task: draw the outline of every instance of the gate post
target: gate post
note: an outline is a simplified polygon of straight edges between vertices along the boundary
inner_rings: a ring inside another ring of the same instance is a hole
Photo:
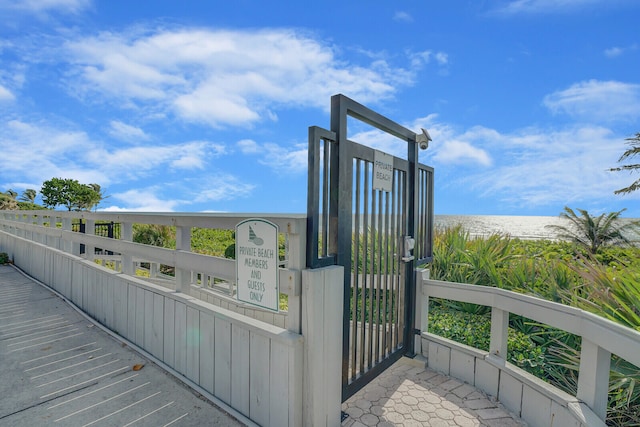
[[[341,405],[342,333],[343,309],[344,268],[340,266],[330,266],[323,268],[302,271],[302,332],[305,341],[304,350],[303,399],[303,426],[341,426]]]

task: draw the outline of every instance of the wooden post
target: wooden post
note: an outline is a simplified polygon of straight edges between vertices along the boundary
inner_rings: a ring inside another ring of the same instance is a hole
[[[133,261],[133,258],[130,254],[124,253],[122,255],[122,271],[123,273],[131,276],[135,275],[135,269]],[[122,222],[121,225],[121,233],[120,238],[121,240],[130,242],[133,241],[133,224],[130,222]]]
[[[191,276],[191,271],[180,268],[178,265],[174,265],[175,269],[176,285],[176,291],[190,295],[190,288],[192,279]],[[176,226],[176,251],[191,252],[191,228],[186,226]]]
[[[604,422],[606,418],[607,409],[611,353],[594,343],[583,337],[581,346],[580,367],[578,381],[578,388],[576,397],[586,403],[600,419]]]
[[[493,355],[497,356],[505,361],[507,360],[508,326],[509,322],[509,312],[492,306],[491,319],[491,328],[490,347],[490,351]]]
[[[302,289],[303,313],[302,329],[305,343],[304,350],[303,414],[305,426],[340,426],[341,404],[342,337],[344,270],[342,266],[332,266],[323,268],[302,271]]]

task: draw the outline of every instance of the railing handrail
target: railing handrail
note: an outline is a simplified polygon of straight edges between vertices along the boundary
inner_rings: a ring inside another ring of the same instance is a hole
[[[234,229],[238,222],[250,218],[258,218],[265,219],[276,224],[282,232],[300,233],[306,231],[306,214],[251,213],[201,213],[149,212],[101,212],[73,211],[38,210],[25,210],[23,211],[6,211],[2,213],[17,216],[48,217],[120,222],[175,226],[183,226],[209,228]]]
[[[423,282],[425,286],[423,293],[428,296],[494,307],[522,316],[588,339],[602,348],[625,359],[636,366],[640,366],[640,332],[634,330],[584,310],[533,296],[493,287],[427,279]]]
[[[175,289],[190,294],[192,285],[198,283],[198,277],[208,277],[236,283],[236,265],[234,260],[191,252],[191,228],[225,229],[234,230],[237,224],[249,218],[260,218],[276,223],[280,232],[289,236],[283,269],[282,263],[278,270],[280,286],[279,291],[289,296],[288,329],[300,333],[301,272],[306,266],[305,248],[306,242],[306,215],[300,214],[223,213],[191,213],[87,212],[37,210],[33,211],[0,211],[0,230],[8,230],[13,233],[20,229],[19,235],[29,235],[30,239],[42,244],[51,244],[52,237],[57,248],[79,256],[81,244],[85,246],[84,258],[99,259],[100,255],[94,253],[96,248],[120,254],[123,274],[135,275],[134,259],[175,267]],[[133,242],[133,227],[135,223],[176,226],[176,249],[169,249]],[[93,224],[98,221],[107,221],[121,224],[120,239],[95,236]],[[85,233],[73,232],[71,223],[75,219],[86,220],[89,225]],[[61,222],[62,228],[55,227]]]
[[[428,271],[424,270],[422,277],[422,295],[420,325],[422,331],[428,332],[428,312],[429,298],[433,297],[487,306],[491,307],[491,321],[490,354],[505,363],[507,359],[507,342],[509,319],[509,314],[513,313],[562,330],[581,337],[580,360],[576,398],[585,403],[603,423],[606,418],[607,408],[611,355],[615,355],[640,368],[640,332],[581,309],[523,294],[493,287],[434,280],[428,279]]]

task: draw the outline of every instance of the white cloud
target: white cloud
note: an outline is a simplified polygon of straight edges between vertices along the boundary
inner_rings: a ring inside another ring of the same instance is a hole
[[[444,66],[448,65],[449,61],[448,53],[440,52],[436,52],[429,50],[418,52],[408,52],[408,55],[411,62],[412,67],[416,68],[420,68],[434,60],[440,66]]]
[[[409,13],[402,11],[396,11],[393,17],[394,21],[400,22],[404,22],[408,23],[413,22],[413,18]]]
[[[162,166],[169,166],[175,169],[203,169],[206,159],[224,154],[225,150],[223,146],[205,141],[196,141],[185,143],[161,146],[141,146],[109,149],[102,147],[94,149],[87,153],[87,161],[112,175],[114,180],[135,179],[147,175],[151,172],[157,172]]]
[[[120,140],[127,141],[136,142],[149,140],[149,136],[140,128],[133,126],[127,124],[120,121],[114,121],[116,120],[110,122],[109,134],[115,138]]]
[[[299,173],[307,170],[308,164],[308,144],[298,144],[288,147],[269,142],[260,144],[252,140],[245,139],[238,142],[237,144],[243,154],[259,154],[260,156],[258,163],[262,164],[279,173]]]
[[[177,29],[118,34],[109,33],[67,42],[64,55],[70,62],[70,77],[67,81],[71,91],[87,98],[97,92],[122,105],[150,110],[155,114],[172,114],[185,121],[203,123],[213,127],[251,125],[262,120],[276,120],[274,108],[315,107],[324,109],[328,108],[326,100],[335,93],[343,93],[364,103],[379,103],[393,96],[398,87],[412,84],[414,72],[392,66],[381,58],[365,64],[346,63],[333,48],[302,33],[284,29],[251,31]],[[441,55],[435,61],[444,61]]]
[[[517,14],[529,14],[548,13],[565,12],[571,10],[575,10],[583,7],[600,3],[610,3],[616,0],[513,0],[515,1],[510,1],[496,10],[498,13],[510,15]]]
[[[0,158],[0,171],[8,175],[22,176],[34,182],[42,182],[53,177],[59,177],[77,179],[82,182],[93,182],[104,183],[108,180],[106,174],[91,166],[84,166],[83,157],[85,152],[94,148],[96,144],[83,132],[74,130],[60,129],[41,123],[29,123],[17,120],[9,120],[0,127],[0,147],[18,147],[12,150],[5,150]]]
[[[639,45],[635,44],[625,47],[612,47],[604,50],[604,55],[609,58],[615,58],[621,56],[627,52],[637,50]]]
[[[146,189],[134,189],[111,195],[112,199],[121,201],[124,206],[117,206],[113,205],[101,210],[114,212],[125,211],[150,212],[172,212],[182,202],[174,198],[168,199],[161,199],[156,194],[159,188],[151,187]]]
[[[261,147],[253,140],[248,139],[245,139],[238,141],[237,144],[243,154],[251,154],[258,153],[261,151]]]
[[[12,101],[16,98],[15,97],[12,92],[11,92],[6,88],[4,86],[0,85],[0,102],[5,101]]]
[[[563,113],[575,118],[602,122],[635,119],[640,115],[640,84],[627,83],[615,81],[606,81],[590,80],[577,83],[566,89],[552,93],[544,98],[543,104],[554,113]]]
[[[223,173],[218,173],[213,176],[209,177],[203,181],[198,183],[199,187],[197,194],[194,194],[196,202],[207,202],[212,201],[214,202],[230,200],[238,198],[247,197],[254,190],[255,185],[242,182],[234,176]]]
[[[469,142],[458,140],[450,140],[448,141],[444,141],[434,155],[434,160],[445,164],[451,164],[470,163],[485,166],[491,166],[492,160],[488,153],[483,149],[475,147]]]
[[[0,0],[0,9],[6,9],[38,14],[51,11],[59,11],[59,12],[76,14],[88,8],[92,2],[91,0]]]
[[[450,176],[444,181],[444,187],[463,186],[486,197],[498,200],[506,205],[522,208],[586,202],[605,202],[620,197],[613,195],[613,191],[624,186],[626,177],[607,171],[611,167],[615,166],[618,158],[624,148],[623,138],[615,135],[610,129],[594,126],[587,126],[551,131],[530,128],[509,134],[501,134],[497,131],[483,128],[469,131],[458,135],[445,125],[439,125],[444,131],[434,138],[433,149],[426,151],[431,157],[427,163],[435,165],[437,171],[447,171],[448,152],[458,149],[463,153],[473,153],[475,149],[484,150],[492,161],[492,168],[487,168],[477,159],[478,168],[457,169],[456,176]],[[476,140],[471,139],[472,148],[456,147],[456,141],[464,135],[468,138],[475,134],[480,138]]]

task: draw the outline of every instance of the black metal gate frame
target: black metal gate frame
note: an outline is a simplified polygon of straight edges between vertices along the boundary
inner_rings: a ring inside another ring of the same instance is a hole
[[[331,98],[331,132],[314,126],[309,128],[309,144],[308,228],[307,251],[308,268],[315,268],[336,264],[344,266],[345,283],[344,296],[346,313],[343,324],[343,340],[342,397],[344,401],[404,354],[414,356],[413,328],[415,315],[415,266],[430,261],[432,256],[433,208],[433,169],[418,163],[418,147],[414,132],[342,95],[336,95]],[[347,140],[347,117],[352,117],[407,142],[407,213],[405,235],[415,237],[414,259],[406,263],[404,275],[407,279],[404,298],[405,304],[404,315],[403,348],[368,369],[365,375],[349,383],[349,334],[350,320],[348,315],[352,264],[351,257],[353,194],[353,164],[355,143]]]

